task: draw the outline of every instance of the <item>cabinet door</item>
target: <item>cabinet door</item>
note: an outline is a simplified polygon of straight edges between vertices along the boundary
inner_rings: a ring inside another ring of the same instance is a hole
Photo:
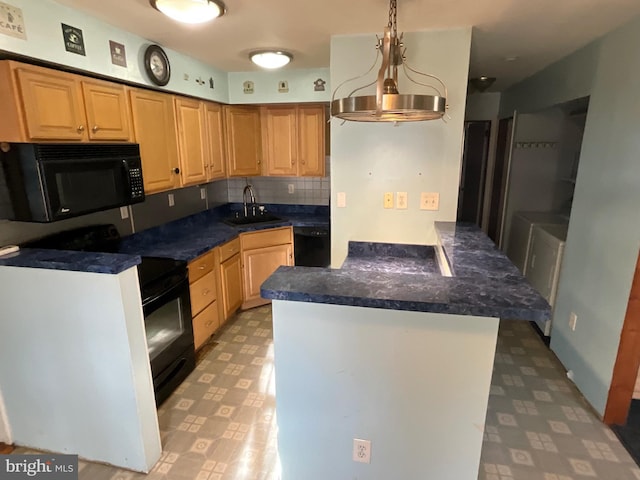
[[[209,156],[208,161],[208,179],[212,180],[226,177],[226,147],[224,139],[223,114],[221,105],[213,103],[205,103],[206,126],[208,135]]]
[[[526,277],[534,288],[553,306],[552,292],[554,276],[556,273],[556,269],[558,250],[544,240],[540,234],[534,229],[531,241],[531,249],[529,261],[527,269]]]
[[[91,80],[81,80],[86,114],[89,139],[94,140],[117,141],[131,141],[130,111],[124,86],[110,83]]]
[[[75,76],[59,72],[42,72],[38,69],[19,68],[15,71],[19,82],[28,140],[67,140],[80,141],[87,140],[86,124],[81,91],[79,82]]]
[[[261,161],[262,149],[261,144],[260,113],[258,107],[246,107],[230,106],[225,108],[225,118],[227,138],[228,168],[228,176],[253,176],[261,174]]]
[[[172,96],[148,91],[131,89],[130,95],[133,118],[135,141],[140,144],[145,192],[151,193],[178,187],[180,183],[177,144],[175,129],[175,116]]]
[[[175,101],[180,162],[182,185],[188,185],[207,182],[207,174],[205,165],[208,161],[208,142],[205,122],[204,107],[201,102],[176,96]]]
[[[274,106],[272,107],[263,107],[263,123],[264,153],[266,164],[267,174],[275,176],[279,175],[286,176],[296,176],[298,167],[297,126],[297,111],[295,106],[291,107]]]
[[[249,308],[261,304],[268,303],[268,300],[260,298],[260,288],[262,284],[278,267],[283,266],[291,265],[293,260],[292,249],[291,244],[280,245],[251,250],[243,251],[243,266],[244,288],[245,294],[243,308]]]
[[[240,255],[236,254],[220,264],[221,277],[224,320],[228,319],[241,305],[243,296],[242,289],[242,272]]]
[[[320,105],[314,106],[300,106],[298,110],[298,145],[299,153],[298,157],[299,165],[299,174],[303,176],[325,176],[325,131],[326,127],[324,106]]]

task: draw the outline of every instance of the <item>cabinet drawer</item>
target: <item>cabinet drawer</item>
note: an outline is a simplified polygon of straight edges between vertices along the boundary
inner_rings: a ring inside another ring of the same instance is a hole
[[[197,349],[204,344],[209,337],[216,331],[219,326],[219,318],[217,302],[213,302],[199,314],[193,318],[193,328],[195,348]]]
[[[283,227],[280,228],[255,232],[245,233],[241,234],[242,247],[243,251],[252,249],[285,244],[291,244],[293,239],[292,236],[292,227]]]
[[[214,266],[214,254],[213,250],[190,262],[188,266],[189,274],[189,282],[193,283],[208,273],[211,272]]]
[[[230,241],[220,246],[220,261],[223,262],[235,254],[240,253],[240,242],[239,237],[235,239]]]
[[[196,315],[212,302],[216,299],[216,285],[215,272],[211,271],[203,277],[190,285],[190,294],[192,315]]]

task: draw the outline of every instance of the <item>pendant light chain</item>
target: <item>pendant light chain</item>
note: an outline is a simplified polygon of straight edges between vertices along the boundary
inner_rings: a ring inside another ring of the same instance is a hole
[[[390,0],[389,19],[388,27],[392,30],[392,36],[397,38],[397,0]]]

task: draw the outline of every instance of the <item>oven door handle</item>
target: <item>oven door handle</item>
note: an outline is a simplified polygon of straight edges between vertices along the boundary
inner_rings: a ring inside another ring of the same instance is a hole
[[[178,297],[186,290],[188,294],[188,281],[186,275],[182,280],[176,283],[169,288],[162,291],[146,299],[142,304],[146,316],[156,310],[158,308],[153,308],[154,303],[155,303],[162,299],[167,299],[161,303],[163,304]]]

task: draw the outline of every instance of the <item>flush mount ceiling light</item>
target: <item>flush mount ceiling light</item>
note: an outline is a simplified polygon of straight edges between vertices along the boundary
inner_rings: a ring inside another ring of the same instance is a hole
[[[273,50],[262,50],[258,51],[255,51],[249,54],[249,57],[253,63],[263,68],[270,69],[275,69],[280,68],[288,64],[293,59],[293,55],[285,51]]]
[[[496,77],[479,76],[481,77],[472,78],[468,80],[470,84],[474,90],[481,93],[485,91],[496,81]]]
[[[219,0],[150,0],[150,4],[156,9],[171,18],[182,23],[195,24],[207,22],[221,16],[225,13],[225,5]]]
[[[378,38],[376,58],[371,68],[363,75],[347,80],[338,86],[332,95],[331,115],[347,121],[382,122],[402,122],[431,120],[442,118],[446,110],[447,87],[437,76],[417,71],[407,64],[402,36],[397,34],[397,0],[390,0],[389,21],[382,38]],[[376,65],[381,53],[382,63],[375,81],[355,89],[346,97],[336,100],[334,99],[338,90],[347,83],[362,78],[372,71]],[[414,84],[429,88],[434,91],[436,95],[398,94],[398,68],[401,64],[405,77]],[[376,95],[362,96],[352,96],[357,92],[375,84],[376,88]],[[418,81],[411,77],[416,74],[437,82],[436,86]]]

